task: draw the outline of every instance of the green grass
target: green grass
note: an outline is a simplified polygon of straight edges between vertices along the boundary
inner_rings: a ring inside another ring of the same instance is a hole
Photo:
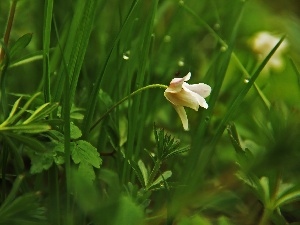
[[[2,35],[0,61],[0,224],[45,224],[66,225],[119,224],[241,225],[300,224],[299,209],[300,190],[299,175],[300,96],[299,55],[300,50],[297,44],[299,33],[299,19],[296,7],[279,2],[269,4],[258,1],[211,1],[139,0],[109,1],[104,0],[70,1],[44,1],[15,0],[0,2],[0,31]],[[200,108],[197,112],[186,107],[190,131],[184,131],[180,119],[171,103],[165,98],[163,92],[173,78],[185,76],[190,71],[192,75],[189,83],[205,83],[212,87],[212,93],[207,97],[208,109]],[[260,58],[251,48],[250,39],[258,31],[268,31],[279,38]],[[288,49],[280,56],[284,66],[278,70],[270,67],[270,61],[277,57],[284,42],[288,42]]]

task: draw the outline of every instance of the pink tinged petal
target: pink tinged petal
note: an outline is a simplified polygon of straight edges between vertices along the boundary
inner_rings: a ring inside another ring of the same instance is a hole
[[[190,79],[191,75],[190,71],[187,75],[182,78],[173,78],[171,81],[169,86],[166,90],[167,92],[174,93],[180,92],[182,88],[182,86],[184,82],[184,81],[188,81]]]
[[[184,130],[188,130],[189,129],[188,126],[188,121],[187,117],[186,112],[183,106],[178,106],[174,105],[174,107],[178,114],[182,122]]]
[[[211,91],[211,87],[208,85],[203,83],[195,84],[191,84],[191,85],[187,83],[184,83],[183,86],[183,88],[187,88],[189,90],[198,94],[204,98],[208,97],[210,95]]]
[[[200,97],[202,97],[197,94],[190,91],[188,92],[182,89],[179,93],[176,93],[164,92],[165,97],[174,105],[179,106],[185,106],[193,109],[197,111],[198,111],[199,105],[199,101],[198,96]]]

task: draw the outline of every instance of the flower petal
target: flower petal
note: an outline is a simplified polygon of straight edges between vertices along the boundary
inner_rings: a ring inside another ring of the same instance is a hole
[[[211,91],[211,87],[208,85],[203,83],[195,84],[191,84],[191,85],[187,83],[184,82],[182,86],[184,87],[182,88],[186,88],[193,92],[197,93],[198,94],[204,98],[205,98],[210,95]]]
[[[183,106],[178,106],[174,105],[174,107],[178,114],[182,122],[184,130],[188,130],[189,129],[188,126],[188,119],[186,113],[186,112]]]
[[[186,92],[183,88],[180,92],[176,93],[164,92],[165,97],[174,105],[179,106],[185,106],[193,109],[197,111],[198,111],[199,105],[198,100],[198,96],[200,97],[202,97],[197,94],[190,91]]]
[[[190,71],[187,75],[182,78],[173,78],[171,81],[169,86],[166,90],[167,92],[174,93],[180,92],[182,88],[182,86],[184,82],[184,81],[188,81],[190,79],[191,75]]]

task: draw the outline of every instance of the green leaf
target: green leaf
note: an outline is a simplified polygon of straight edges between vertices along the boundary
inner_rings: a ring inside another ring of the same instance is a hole
[[[227,128],[228,134],[231,140],[231,142],[235,150],[236,154],[237,162],[243,171],[245,172],[249,171],[254,161],[254,158],[252,152],[248,149],[243,149],[241,146],[236,128],[234,124],[233,123],[227,126]]]
[[[6,197],[4,202],[1,204],[0,211],[0,213],[4,207],[5,208],[7,205],[11,204],[11,203],[15,198],[17,194],[21,184],[24,179],[24,176],[23,175],[19,175],[19,177],[18,175],[14,182],[11,190],[7,197]],[[1,216],[0,217],[1,219]],[[1,213],[0,214],[1,215]]]
[[[81,120],[85,117],[84,116],[82,113],[76,112],[71,112],[70,117],[72,119]]]
[[[300,188],[295,186],[296,185],[290,184],[281,184],[278,191],[278,196],[276,201],[274,205],[275,208],[279,207],[285,204],[287,204],[295,201],[300,200]]]
[[[47,151],[47,150],[43,144],[34,138],[23,135],[10,132],[6,132],[3,134],[9,137],[10,137],[19,141],[33,150],[37,152],[43,152]]]
[[[108,195],[113,196],[119,196],[121,192],[122,188],[120,185],[119,179],[119,175],[115,171],[103,168],[99,171],[98,176],[99,180],[103,181],[105,184],[107,188]]]
[[[64,144],[62,143],[58,143],[53,150],[54,152],[53,158],[55,163],[55,164],[60,165],[65,163],[65,157],[64,148]]]
[[[122,196],[120,199],[116,214],[112,219],[113,219],[113,225],[128,224],[134,225],[143,224],[144,218],[144,216],[143,209],[134,203],[130,198],[126,196]]]
[[[145,165],[142,160],[139,160],[138,162],[138,166],[141,172],[143,179],[144,183],[143,181],[143,185],[145,185],[145,187],[148,183],[148,172],[145,166]]]
[[[76,141],[71,151],[72,158],[75,164],[79,164],[79,169],[78,167],[79,172],[86,176],[90,176],[88,178],[92,180],[96,179],[95,178],[95,174],[92,167],[99,168],[102,162],[100,155],[95,147],[90,144],[89,142],[81,140],[77,141]]]
[[[0,224],[2,225],[11,224],[34,225],[42,225],[47,224],[46,221],[45,212],[45,208],[41,207],[39,201],[40,197],[38,193],[26,193],[16,198],[9,204],[5,205],[5,207],[1,207],[0,210]]]
[[[218,225],[232,225],[231,221],[230,223],[229,221],[230,221],[227,217],[223,216],[221,216],[218,220]]]
[[[13,124],[19,120],[29,107],[34,100],[42,93],[39,92],[37,93],[30,97],[30,98],[20,110],[15,115],[11,117],[7,120],[6,124]]]
[[[26,55],[23,57],[19,58],[16,60],[14,60],[10,63],[9,68],[11,68],[19,66],[30,63],[31,62],[32,62],[43,59],[43,55],[41,51],[36,51],[38,52],[31,53],[27,55]]]
[[[73,161],[77,164],[82,162],[85,163],[91,164],[93,166],[99,169],[102,161],[98,152],[97,149],[88,142],[83,140],[78,140],[80,141],[76,141],[75,144],[74,148],[72,150],[72,157]]]
[[[0,129],[8,124],[9,124],[9,122],[16,112],[20,102],[22,98],[22,95],[14,104],[10,113],[7,119],[0,125]]]
[[[99,94],[99,98],[101,102],[102,103],[103,103],[106,108],[108,108],[112,106],[113,104],[113,102],[109,94],[104,91],[101,89],[100,88]]]
[[[52,112],[58,107],[58,103],[50,104],[52,103],[45,103],[33,112],[31,116],[26,120],[22,123],[25,124],[32,123],[32,122],[44,119],[47,116]]]
[[[190,147],[188,146],[178,149],[174,149],[176,150],[172,151],[164,156],[164,160],[165,160],[173,156],[184,153],[188,151],[189,151]]]
[[[162,182],[163,182],[172,176],[172,172],[168,170],[168,171],[163,172],[151,185],[150,188],[161,183]]]
[[[32,134],[44,132],[49,131],[51,128],[51,126],[45,123],[35,123],[33,124],[21,124],[8,127],[0,127],[0,132],[3,131],[13,131],[17,132],[28,133]]]
[[[86,176],[89,181],[91,181],[95,180],[95,173],[92,165],[84,162],[79,164],[78,171],[82,176]]]
[[[270,203],[271,194],[270,189],[269,178],[267,177],[262,177],[260,180],[261,189],[262,193],[261,193],[264,198],[260,200],[264,201],[263,202],[264,206],[268,206],[269,201]]]
[[[27,153],[31,161],[30,173],[33,174],[41,173],[44,170],[48,170],[52,165],[54,160],[53,157],[54,153],[51,151],[46,152],[42,153],[38,153],[31,151],[27,151]]]
[[[70,135],[71,139],[77,139],[81,137],[82,135],[82,133],[80,129],[76,125],[71,122],[70,125]]]
[[[199,224],[204,225],[211,225],[210,221],[204,217],[203,217],[199,215],[195,215],[195,216],[188,217],[184,217],[179,220],[178,225],[201,225]]]
[[[28,33],[26,34],[21,37],[14,43],[10,49],[9,54],[10,52],[10,57],[12,58],[16,55],[20,53],[30,42],[32,38],[32,33]]]
[[[109,125],[105,125],[105,131],[110,143],[115,150],[118,150],[119,144],[120,143],[120,139],[119,135],[117,131],[114,127]]]

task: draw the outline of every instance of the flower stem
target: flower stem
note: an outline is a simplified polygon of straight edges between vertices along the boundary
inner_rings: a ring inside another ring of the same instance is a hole
[[[119,105],[128,99],[137,94],[145,90],[153,88],[160,88],[167,89],[168,87],[168,86],[161,84],[152,84],[141,88],[133,92],[116,103],[103,114],[91,127],[90,130],[91,132],[103,119]]]
[[[269,223],[269,218],[272,213],[272,210],[268,209],[269,208],[264,208],[263,214],[260,220],[259,225],[268,225]]]

